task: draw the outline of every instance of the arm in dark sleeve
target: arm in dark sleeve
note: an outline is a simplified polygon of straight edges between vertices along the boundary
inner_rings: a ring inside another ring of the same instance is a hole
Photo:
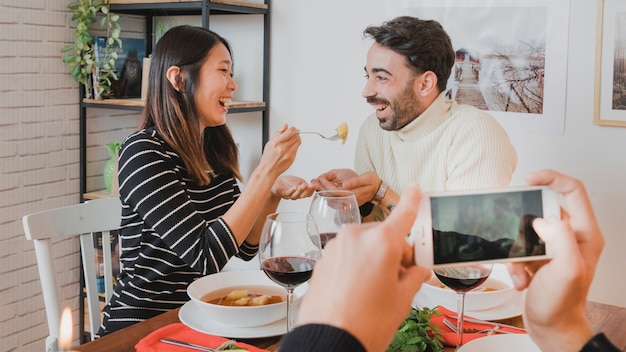
[[[590,340],[584,345],[580,352],[620,352],[620,350],[608,340],[604,333],[598,333]]]
[[[280,343],[280,352],[366,352],[364,346],[352,335],[346,331],[332,326],[320,324],[308,324],[298,327],[283,337]]]

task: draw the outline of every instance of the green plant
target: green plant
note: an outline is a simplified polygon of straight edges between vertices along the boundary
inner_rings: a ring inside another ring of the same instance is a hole
[[[72,12],[72,21],[76,21],[76,29],[74,35],[74,43],[63,47],[62,52],[67,53],[62,60],[70,66],[70,75],[78,82],[85,86],[86,96],[100,98],[104,92],[110,92],[113,81],[117,79],[115,71],[115,62],[118,55],[116,51],[111,49],[116,43],[121,49],[122,43],[120,39],[121,28],[118,22],[120,16],[109,11],[109,0],[74,0],[67,6]],[[107,39],[104,58],[100,62],[96,61],[93,36],[91,32],[93,23],[98,22],[98,16],[102,16],[99,22],[101,29],[106,30]]]
[[[155,42],[159,42],[158,41],[165,33],[169,29],[173,26],[169,20],[170,23],[166,24],[162,20],[158,20],[156,24],[156,30],[154,35],[155,39]]]
[[[109,153],[109,160],[105,164],[103,172],[103,179],[106,189],[110,194],[112,190],[113,180],[117,178],[117,172],[118,154],[123,142],[115,141],[107,143],[107,149]]]
[[[425,307],[421,309],[413,308],[407,318],[402,324],[396,333],[392,342],[388,347],[387,352],[437,352],[443,350],[443,333],[438,325],[430,323],[430,318],[433,314],[439,316],[440,314],[437,308],[430,309]]]

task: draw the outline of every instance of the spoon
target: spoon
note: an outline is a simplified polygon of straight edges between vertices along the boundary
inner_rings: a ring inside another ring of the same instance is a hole
[[[334,135],[330,136],[326,136],[318,132],[308,131],[304,131],[298,132],[301,134],[316,134],[321,137],[325,139],[333,141],[338,140],[342,140],[342,144],[344,144],[347,139],[348,133],[348,126],[346,122],[344,122],[338,126],[335,130],[336,132]]]

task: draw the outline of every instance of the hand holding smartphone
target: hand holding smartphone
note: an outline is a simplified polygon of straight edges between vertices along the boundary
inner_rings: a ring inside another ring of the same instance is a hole
[[[551,249],[541,240],[532,227],[533,220],[538,217],[549,219],[560,219],[559,195],[547,186],[527,186],[496,189],[425,193],[420,201],[418,216],[410,233],[414,244],[416,263],[421,266],[436,268],[457,266],[481,263],[499,263],[547,259],[551,257]]]

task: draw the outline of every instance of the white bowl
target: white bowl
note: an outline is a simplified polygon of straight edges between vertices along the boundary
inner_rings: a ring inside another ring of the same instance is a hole
[[[510,300],[515,293],[515,289],[505,264],[494,264],[489,278],[480,286],[476,289],[467,293],[465,299],[465,311],[478,311],[490,309],[501,305]],[[420,291],[439,304],[455,311],[457,310],[457,294],[452,290],[443,285],[439,279],[434,275],[421,286]],[[493,290],[485,290],[486,287]]]
[[[221,324],[234,327],[253,327],[266,325],[285,318],[287,313],[286,300],[286,290],[268,278],[262,270],[251,270],[249,271],[229,271],[208,275],[196,280],[188,286],[187,292],[197,309],[209,319]],[[208,300],[224,296],[236,289],[247,289],[252,292],[254,287],[268,287],[276,295],[282,295],[283,301],[279,303],[257,306],[226,306],[207,303],[202,299],[206,294]],[[294,301],[299,300],[308,287],[306,283],[294,289]]]

